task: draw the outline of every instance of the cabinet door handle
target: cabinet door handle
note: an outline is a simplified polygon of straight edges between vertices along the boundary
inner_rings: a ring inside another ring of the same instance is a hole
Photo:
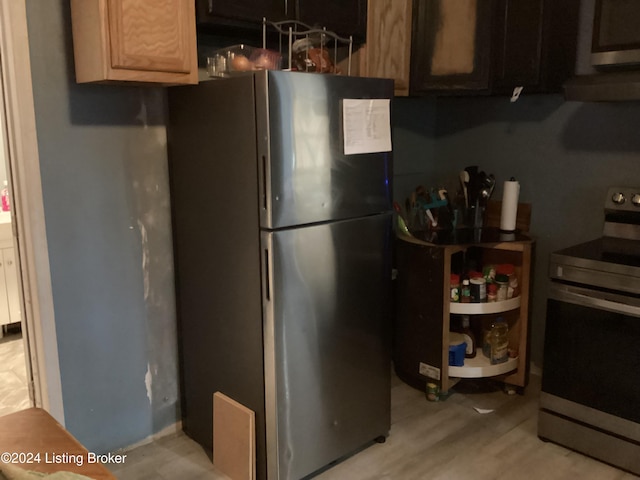
[[[8,262],[7,260],[7,265],[10,266],[12,265],[12,261],[10,259]]]
[[[214,0],[208,0],[208,13],[211,14],[213,13],[214,4]]]

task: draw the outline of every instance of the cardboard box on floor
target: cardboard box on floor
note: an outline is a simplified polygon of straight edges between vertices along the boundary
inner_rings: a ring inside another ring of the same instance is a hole
[[[216,468],[233,480],[255,480],[256,475],[255,458],[255,413],[241,404],[220,392],[215,392],[213,398],[213,462]]]

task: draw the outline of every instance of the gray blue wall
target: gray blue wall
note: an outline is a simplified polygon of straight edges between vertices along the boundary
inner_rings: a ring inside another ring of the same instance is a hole
[[[33,85],[46,224],[66,426],[89,450],[103,452],[130,445],[176,422],[179,418],[179,394],[165,124],[166,89],[81,85],[75,84],[68,0],[27,0],[27,11]]]
[[[165,129],[165,89],[76,85],[74,75],[68,0],[27,0],[27,10],[39,148],[66,423],[70,431],[91,450],[106,451],[128,446],[179,421],[178,371]],[[600,235],[602,224],[602,205],[606,188],[613,184],[640,185],[640,104],[596,105],[564,102],[560,96],[525,96],[513,105],[503,98],[399,99],[394,103],[395,197],[401,199],[418,184],[456,187],[458,171],[471,163],[495,174],[500,182],[514,175],[522,184],[521,200],[533,203],[532,231],[538,240],[535,270],[533,317],[533,360],[541,361],[547,255],[555,249]],[[502,193],[500,183],[494,194],[499,199]]]
[[[524,95],[513,105],[507,97],[440,98],[433,105],[414,99],[397,99],[394,105],[395,124],[394,139],[396,170],[403,176],[396,178],[396,198],[400,199],[418,185],[444,185],[457,189],[459,171],[469,165],[479,165],[486,173],[494,173],[498,182],[492,198],[500,200],[502,196],[502,183],[513,175],[521,184],[521,201],[532,203],[531,232],[537,241],[533,288],[532,337],[532,361],[541,364],[547,280],[548,255],[552,251],[601,236],[603,224],[603,205],[607,188],[616,185],[640,186],[640,102],[614,104],[566,103],[560,95]],[[424,129],[426,122],[436,127]],[[421,102],[428,112],[422,112]],[[411,170],[412,175],[402,175]]]

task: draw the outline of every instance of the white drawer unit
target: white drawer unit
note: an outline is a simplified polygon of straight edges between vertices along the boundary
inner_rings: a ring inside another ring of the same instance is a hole
[[[0,223],[0,326],[18,322],[22,320],[18,277],[16,252],[13,245],[13,239],[11,223]]]

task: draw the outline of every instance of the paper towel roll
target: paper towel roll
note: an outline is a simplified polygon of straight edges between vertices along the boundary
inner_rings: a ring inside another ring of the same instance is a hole
[[[500,229],[503,231],[510,232],[515,231],[520,187],[519,182],[513,180],[503,182],[504,183],[502,204],[500,224]]]

